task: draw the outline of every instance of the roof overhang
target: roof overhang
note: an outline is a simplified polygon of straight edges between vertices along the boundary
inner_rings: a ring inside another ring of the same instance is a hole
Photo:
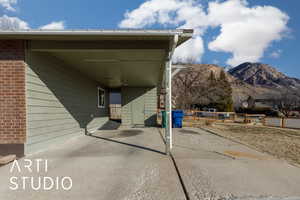
[[[95,80],[105,87],[116,88],[124,86],[133,87],[147,87],[160,85],[163,75],[166,60],[172,42],[175,35],[179,36],[177,46],[191,38],[193,34],[193,30],[183,30],[180,29],[176,30],[60,30],[53,30],[49,31],[41,30],[0,31],[0,39],[19,39],[29,41],[28,50],[29,53],[53,56],[63,61],[69,66],[78,70]]]
[[[132,29],[127,30],[14,30],[0,31],[0,39],[13,39],[36,40],[97,40],[165,40],[177,34],[179,37],[178,45],[179,45],[191,38],[193,34],[193,29],[186,29],[164,30],[148,30]]]

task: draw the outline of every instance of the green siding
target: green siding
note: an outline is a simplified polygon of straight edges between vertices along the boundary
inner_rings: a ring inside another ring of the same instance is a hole
[[[157,89],[156,87],[154,88],[148,88],[145,94],[145,125],[148,126],[156,126],[157,124],[157,102]]]
[[[84,134],[86,129],[90,131],[98,128],[108,121],[108,105],[103,109],[97,108],[97,88],[99,84],[80,73],[67,66],[61,61],[54,57],[44,53],[30,52],[27,57],[26,81],[27,127],[27,139],[26,152],[29,153],[39,150],[57,142],[61,142],[73,136],[80,134]],[[106,103],[109,102],[107,98]]]
[[[134,100],[143,96],[144,102],[144,125],[147,126],[156,126],[157,98],[157,89],[156,87],[152,88],[141,88],[123,87],[122,90],[122,125],[125,126],[134,126],[133,117],[136,114],[134,109],[133,108],[133,103],[138,102]]]

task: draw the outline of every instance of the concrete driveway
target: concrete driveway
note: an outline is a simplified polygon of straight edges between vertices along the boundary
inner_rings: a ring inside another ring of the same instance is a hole
[[[185,197],[174,167],[169,157],[163,154],[165,150],[163,141],[157,129],[153,128],[139,129],[108,131],[95,132],[92,137],[84,136],[77,137],[66,143],[46,152],[42,152],[28,157],[27,158],[32,160],[37,158],[48,159],[48,172],[37,173],[37,169],[30,173],[26,170],[20,174],[15,169],[15,173],[11,174],[9,172],[11,165],[0,168],[0,199],[7,199],[11,200],[16,199],[29,200],[46,199],[53,200],[68,199],[89,200],[91,199],[104,200],[125,199],[123,200],[156,199],[183,200]],[[70,191],[65,191],[61,189],[48,191],[35,191],[30,187],[24,190],[13,191],[9,189],[9,178],[13,176],[22,177],[26,176],[35,178],[35,184],[37,184],[37,178],[44,175],[51,177],[61,177],[68,176],[72,178],[73,186]]]
[[[120,199],[128,200],[151,199],[175,200],[180,199],[225,199],[259,199],[282,199],[287,198],[293,200],[300,199],[295,197],[300,196],[300,169],[280,160],[204,131],[194,128],[174,129],[174,144],[173,154],[175,165],[168,156],[164,155],[165,147],[159,130],[155,128],[136,128],[97,132],[90,136],[79,136],[50,150],[25,157],[28,159],[48,159],[48,169],[46,173],[43,167],[47,164],[42,163],[40,172],[37,171],[37,166],[33,167],[33,173],[24,168],[25,159],[20,160],[21,173],[15,170],[11,173],[12,164],[0,168],[0,199],[20,199],[24,200],[41,199],[78,199],[82,200],[97,199],[109,200]],[[26,189],[22,190],[22,181],[18,182],[19,189],[15,191],[10,190],[10,177],[33,177],[34,185],[38,184],[38,177],[49,177],[55,179],[57,176],[60,181],[63,177],[71,177],[73,184],[71,190],[66,191],[61,188],[47,191],[35,191],[27,181]]]
[[[194,128],[185,128],[183,129],[176,129],[174,136],[175,143],[173,151],[173,155],[176,161],[179,170],[190,197],[190,199],[198,199],[209,198],[217,196],[226,197],[234,196],[240,199],[247,199],[251,197],[269,197],[281,197],[280,200],[284,197],[300,197],[300,168],[291,165],[284,161],[275,158],[267,154],[256,151],[238,143],[231,141],[202,130]]]

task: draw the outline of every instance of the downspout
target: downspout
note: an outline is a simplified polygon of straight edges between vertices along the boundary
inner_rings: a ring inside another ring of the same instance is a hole
[[[165,85],[166,91],[165,107],[166,113],[166,125],[165,129],[166,147],[166,154],[169,155],[171,150],[173,146],[172,121],[172,60],[175,49],[177,47],[178,39],[178,34],[171,38],[173,39],[170,41],[170,46],[167,58],[166,60],[165,81],[166,87]]]

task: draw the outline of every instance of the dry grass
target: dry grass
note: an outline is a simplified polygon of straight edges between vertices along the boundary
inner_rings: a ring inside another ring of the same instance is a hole
[[[212,126],[214,124],[215,120],[205,120],[205,125],[208,126]]]
[[[276,128],[260,126],[256,126],[246,125],[218,123],[213,126],[206,127],[206,128],[216,132],[220,135],[224,136],[254,147],[262,152],[266,152],[272,155],[277,157],[300,165],[300,130],[296,130]]]

